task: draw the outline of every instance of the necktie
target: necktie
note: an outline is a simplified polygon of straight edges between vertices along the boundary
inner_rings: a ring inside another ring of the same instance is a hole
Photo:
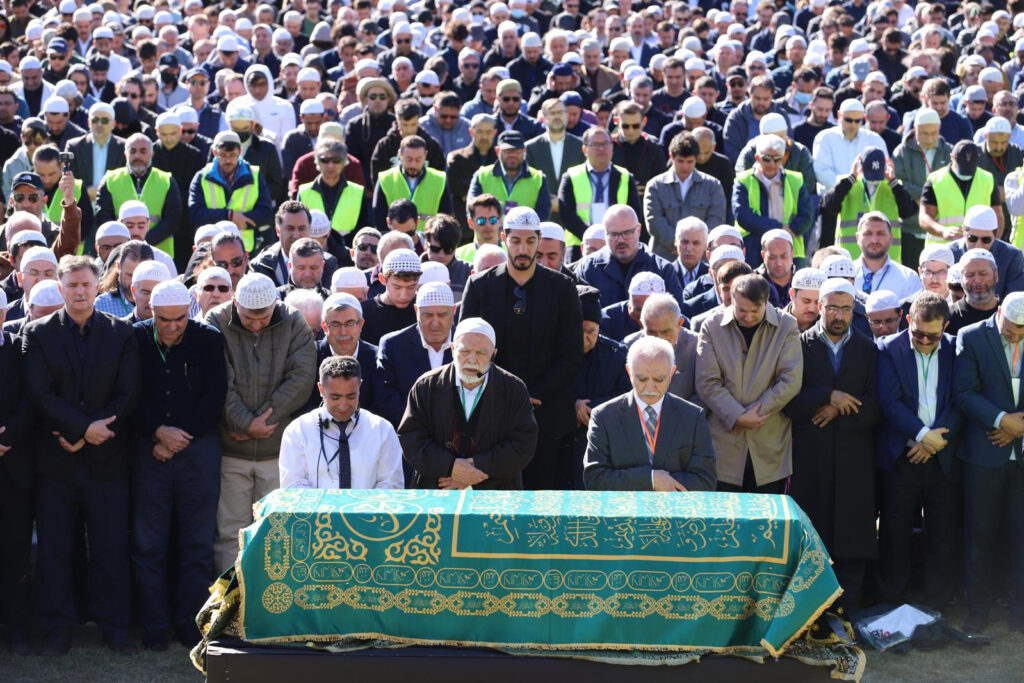
[[[645,408],[645,413],[648,441],[648,448],[651,461],[653,461],[653,452],[651,446],[651,441],[654,437],[657,429],[657,413],[650,405]]]
[[[350,452],[347,431],[350,419],[342,422],[332,418],[332,422],[339,427],[340,431],[338,439],[338,445],[337,458],[339,462],[339,488],[344,489],[351,488],[351,467]]]
[[[604,173],[598,173],[594,172],[594,192],[593,203],[604,203],[604,195],[606,182]]]

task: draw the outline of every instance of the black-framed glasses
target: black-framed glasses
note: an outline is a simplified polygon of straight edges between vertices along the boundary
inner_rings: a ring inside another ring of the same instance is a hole
[[[527,308],[526,293],[524,288],[520,286],[516,286],[513,290],[514,297],[513,312],[517,315],[525,315]]]
[[[641,129],[642,125],[638,123],[634,124],[630,124],[620,123],[618,128],[625,130],[634,130]]]
[[[214,264],[219,267],[226,269],[230,268],[238,268],[242,267],[245,263],[245,256],[233,257],[230,261],[214,261]]]
[[[358,251],[363,252],[369,252],[375,254],[377,253],[377,243],[371,243],[363,242],[356,246]]]
[[[202,287],[203,292],[211,293],[215,291],[222,293],[228,293],[232,290],[229,285],[219,285],[207,284]]]
[[[500,217],[496,216],[488,217],[478,217],[474,219],[475,224],[479,226],[483,226],[488,224],[492,225],[496,225],[501,221]]]
[[[436,254],[443,253],[448,254],[452,253],[455,249],[448,249],[438,245],[430,244],[428,247],[430,252]]]
[[[181,128],[181,134],[182,136],[189,135],[194,135],[196,134],[198,129],[185,128]]]
[[[520,102],[522,97],[518,96],[502,96],[502,98],[501,98],[503,102]]]
[[[974,235],[969,235],[965,237],[968,243],[976,243],[980,241],[983,244],[988,245],[992,243],[995,237],[991,236],[986,236],[982,237]]]
[[[899,316],[892,316],[894,317],[883,318],[885,319],[868,320],[869,326],[873,328],[891,326],[897,323],[899,319]]]
[[[343,322],[337,321],[330,321],[326,323],[326,327],[331,331],[348,330],[354,329],[360,322],[360,320],[351,320]]]
[[[933,333],[928,333],[912,328],[910,330],[911,335],[916,341],[923,342],[934,343],[940,340],[943,332]]]

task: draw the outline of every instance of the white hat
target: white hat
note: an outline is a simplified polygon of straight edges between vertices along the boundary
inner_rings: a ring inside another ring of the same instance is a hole
[[[524,34],[520,41],[522,49],[531,48],[539,48],[543,46],[543,42],[541,38],[537,33],[531,31]]]
[[[867,53],[871,51],[871,44],[865,39],[859,38],[850,42],[849,49],[849,53],[851,57],[861,54]]]
[[[982,69],[979,75],[979,82],[981,83],[990,82],[1003,83],[1004,79],[1002,71],[998,68],[994,67],[987,67]]]
[[[168,306],[190,306],[193,302],[193,298],[191,294],[184,284],[176,280],[167,280],[161,282],[153,288],[151,295],[150,304],[153,308]]]
[[[426,70],[418,72],[414,79],[414,83],[419,84],[424,84],[435,87],[439,86],[439,79],[436,73],[430,70]]]
[[[856,297],[854,287],[848,280],[841,277],[831,277],[826,279],[824,283],[818,288],[818,300],[821,301],[828,295],[834,293],[839,293],[848,294],[852,297]]]
[[[353,266],[339,268],[333,273],[331,283],[331,290],[341,289],[360,288],[366,289],[368,286],[365,274],[359,269]]]
[[[237,97],[228,104],[226,108],[225,115],[226,119],[229,123],[235,121],[257,121],[257,114],[253,106],[249,105],[248,98],[241,97]]]
[[[94,40],[106,38],[113,40],[113,30],[106,26],[101,26],[93,30],[92,35],[92,39]]]
[[[52,96],[46,100],[43,106],[43,112],[47,114],[68,114],[70,111],[68,102],[64,98],[57,96]]]
[[[232,282],[230,275],[226,269],[218,266],[211,266],[202,270],[197,277],[197,283],[200,287],[210,280],[217,280],[217,279],[226,281],[230,286]]]
[[[317,209],[310,209],[311,219],[311,228],[310,232],[311,236],[315,238],[329,236],[331,227],[330,220],[324,211]]]
[[[132,287],[136,286],[141,282],[153,281],[162,282],[171,278],[170,274],[166,266],[161,262],[154,260],[149,260],[139,263],[132,275]]]
[[[942,262],[948,267],[952,267],[955,261],[955,257],[951,249],[945,245],[937,244],[933,244],[925,247],[920,254],[919,259],[919,265],[923,265],[928,261],[934,260]]]
[[[281,70],[288,66],[297,66],[301,67],[301,59],[297,53],[290,52],[281,57]],[[287,35],[290,40],[291,37],[287,31],[282,31]]]
[[[606,241],[606,236],[605,229],[603,224],[596,224],[590,226],[585,230],[581,241],[586,242],[590,240],[601,239],[599,240]]]
[[[901,308],[900,298],[890,290],[877,290],[868,296],[865,306],[865,310],[868,314],[886,310],[896,310]]]
[[[400,248],[391,251],[385,258],[382,267],[382,271],[387,271],[407,273],[421,273],[422,269],[421,262],[413,250],[405,248]]]
[[[660,275],[646,270],[635,275],[629,283],[628,292],[629,296],[645,296],[657,293],[662,293],[666,292],[664,279]]]
[[[120,207],[118,216],[119,222],[128,218],[141,217],[150,218],[148,207],[142,201],[136,200],[128,200]]]
[[[609,52],[611,53],[619,51],[629,52],[631,48],[631,42],[629,38],[624,37],[620,37],[613,39],[610,44]]]
[[[416,304],[417,308],[431,307],[433,306],[454,307],[455,303],[453,294],[450,286],[442,282],[434,282],[426,283],[418,288],[416,295]]]
[[[824,272],[818,268],[806,267],[798,270],[792,275],[791,287],[795,290],[819,290],[828,278]]]
[[[392,37],[396,37],[402,35],[412,35],[413,33],[411,25],[407,22],[399,22],[392,27],[391,32]]]
[[[732,237],[743,242],[743,237],[739,230],[733,226],[724,224],[716,227],[709,232],[707,237],[708,243],[714,242],[726,236]]]
[[[553,222],[546,221],[540,223],[541,239],[553,239],[565,244],[565,231],[561,226]]]
[[[959,264],[955,264],[948,269],[946,280],[947,284],[961,284],[961,269]]]
[[[538,214],[531,208],[524,206],[518,206],[511,209],[507,214],[504,221],[504,228],[506,232],[510,230],[517,229],[540,231],[540,220]]]
[[[360,317],[362,317],[362,306],[359,300],[354,296],[346,292],[339,292],[330,295],[324,302],[322,309],[322,315],[325,316],[328,311],[342,306],[346,306],[352,308],[357,311]]]
[[[772,240],[780,239],[785,241],[792,245],[793,245],[793,238],[791,234],[785,230],[781,229],[772,229],[763,233],[760,241],[762,248],[766,247]]]
[[[927,70],[920,66],[911,66],[905,73],[903,77],[904,81],[914,80],[918,78],[927,78],[928,74]]]
[[[852,260],[848,257],[840,255],[830,255],[819,265],[828,277],[856,278],[856,268]]]
[[[840,106],[840,113],[846,113],[850,112],[865,114],[865,108],[862,102],[858,99],[851,98],[843,101],[843,102]]]
[[[738,247],[734,245],[720,245],[712,251],[709,261],[709,266],[713,269],[721,262],[725,260],[731,260],[744,261],[744,256],[743,251]]]
[[[29,247],[22,256],[20,266],[21,273],[23,272],[28,264],[34,262],[47,262],[51,264],[56,268],[58,264],[57,258],[52,250],[46,247]]]
[[[662,69],[666,60],[667,62],[668,56],[663,53],[657,53],[650,60],[648,67],[653,71]],[[566,63],[563,57],[562,63]],[[581,57],[578,63],[582,63]]]
[[[773,112],[767,114],[760,120],[759,131],[761,135],[765,135],[782,132],[787,132],[788,128],[786,119],[780,114]]]
[[[392,70],[393,70],[400,65],[405,65],[413,68],[413,64],[410,58],[404,56],[400,56],[392,61]]]
[[[432,261],[427,261],[421,263],[421,274],[419,280],[419,285],[422,286],[429,283],[443,283],[447,285],[451,285],[451,279],[450,274],[446,266],[438,262]]]
[[[786,149],[786,142],[776,135],[759,135],[756,139],[755,146],[755,150],[758,155],[762,156],[767,153],[772,152],[780,154],[784,154]]]
[[[296,79],[297,83],[310,82],[320,83],[322,79],[319,71],[312,67],[303,67],[299,72]]]
[[[972,260],[987,260],[994,268],[998,268],[994,257],[989,250],[978,248],[974,248],[966,251],[960,258],[958,263],[962,267]]]
[[[309,99],[302,101],[300,107],[300,116],[311,115],[323,115],[326,111],[323,104],[316,99]]]
[[[130,233],[125,225],[118,221],[107,221],[100,226],[97,230],[94,238],[96,242],[107,237],[122,237],[128,240],[132,239]]]
[[[240,278],[235,295],[235,299],[238,306],[249,310],[262,310],[274,305],[280,298],[275,284],[268,276],[258,273],[250,273]]]
[[[34,230],[22,230],[14,235],[9,242],[8,247],[11,249],[18,245],[30,242],[40,244],[46,247],[47,243],[45,237],[41,232]]]
[[[871,71],[865,78],[864,83],[878,82],[887,87],[888,86],[888,82],[887,78],[883,72],[879,71]]]
[[[965,216],[963,226],[964,229],[970,229],[992,231],[996,231],[998,227],[997,217],[994,211],[990,206],[984,205],[975,205],[968,209]]]
[[[941,124],[941,118],[935,109],[927,108],[920,108],[917,113],[914,121],[915,125]]]
[[[626,68],[624,72],[624,77],[626,82],[632,82],[633,79],[642,76],[646,76],[646,71],[643,66],[633,65]]]
[[[682,107],[685,118],[701,118],[707,114],[707,107],[705,102],[700,97],[692,96],[685,100]]]
[[[687,59],[685,63],[685,71],[697,70],[706,73],[707,69],[706,63],[698,57],[692,57],[694,58]]]
[[[197,229],[194,235],[194,245],[199,245],[203,240],[210,239],[221,233],[222,231],[219,227],[213,224],[208,224]]]
[[[141,5],[136,8],[137,16],[140,19],[154,19],[155,11],[153,7],[149,5]]]
[[[184,105],[180,105],[174,109],[180,124],[198,124],[198,115],[195,109],[191,107],[191,105],[186,104]],[[111,116],[113,116],[112,109],[111,107]]]
[[[21,60],[19,64],[19,68],[21,72],[28,70],[42,69],[42,66],[40,60],[32,55]]]
[[[357,61],[354,69],[357,73],[364,69],[371,68],[375,69],[380,74],[381,68],[378,62],[372,59],[364,58]]]
[[[29,306],[56,306],[63,305],[64,301],[60,289],[59,283],[55,280],[44,280],[34,285],[29,296]]]
[[[988,122],[983,129],[986,134],[1012,134],[1012,129],[1010,123],[1007,119],[1001,116],[993,116]]]
[[[1000,311],[1001,315],[1017,326],[1024,324],[1024,292],[1013,292],[1006,295],[1002,301],[1000,307]]]
[[[487,321],[482,318],[475,317],[461,320],[454,330],[453,337],[453,341],[464,335],[471,333],[482,334],[490,340],[492,345],[496,345],[496,335],[493,327]]]
[[[570,51],[565,53],[561,59],[561,63],[583,65],[583,60],[580,54],[577,52]]]
[[[170,111],[165,111],[157,116],[156,121],[156,127],[159,128],[163,126],[171,126],[180,127],[181,123],[177,114]]]
[[[239,44],[237,39],[232,35],[223,35],[218,39],[217,46],[217,50],[221,52],[237,52],[239,49]]]

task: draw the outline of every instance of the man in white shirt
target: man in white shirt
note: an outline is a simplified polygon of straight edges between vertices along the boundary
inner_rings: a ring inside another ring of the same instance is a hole
[[[851,173],[854,163],[860,154],[870,147],[875,147],[884,151],[887,149],[885,142],[878,134],[863,126],[866,114],[863,103],[856,99],[847,99],[840,107],[840,120],[838,126],[823,131],[815,138],[813,148],[813,163],[820,194],[834,186],[840,176]]]
[[[385,420],[359,407],[359,393],[362,380],[359,361],[351,356],[330,356],[320,366],[318,386],[324,405],[295,419],[286,429],[282,438],[279,462],[281,488],[399,489],[404,487],[401,447],[393,427]]]
[[[856,269],[855,288],[867,294],[880,290],[887,290],[894,293],[899,300],[909,297],[922,288],[921,279],[915,271],[892,260],[888,252],[893,239],[890,221],[883,212],[873,211],[863,215],[858,223],[856,238],[862,254],[854,263]]]

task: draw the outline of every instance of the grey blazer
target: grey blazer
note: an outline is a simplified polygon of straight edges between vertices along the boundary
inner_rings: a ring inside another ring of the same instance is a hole
[[[726,222],[726,195],[719,180],[695,169],[693,173],[693,180],[684,200],[680,199],[680,191],[675,171],[671,169],[652,178],[647,184],[643,199],[643,210],[647,228],[651,235],[649,247],[657,255],[672,261],[677,257],[675,246],[675,230],[677,222],[685,217],[693,216],[702,220],[711,228]]]
[[[686,328],[680,328],[675,345],[675,361],[676,369],[669,386],[669,392],[691,403],[703,408],[703,404],[696,392],[695,376],[696,372],[696,351],[699,338],[697,333]],[[623,342],[628,348],[645,334],[642,330],[625,337]]]
[[[561,168],[554,169],[550,148],[550,140],[545,132],[526,143],[526,156],[527,164],[541,171],[548,178],[548,187],[556,192],[562,176],[570,167],[584,163],[585,156],[582,150],[582,142],[581,138],[567,133],[564,138]]]
[[[588,490],[649,491],[653,489],[652,469],[660,469],[668,472],[689,491],[714,491],[717,483],[715,457],[708,424],[702,409],[669,393],[664,395],[653,461],[649,456],[633,390],[597,407],[591,415],[588,431],[588,441],[584,461],[584,482]]]

